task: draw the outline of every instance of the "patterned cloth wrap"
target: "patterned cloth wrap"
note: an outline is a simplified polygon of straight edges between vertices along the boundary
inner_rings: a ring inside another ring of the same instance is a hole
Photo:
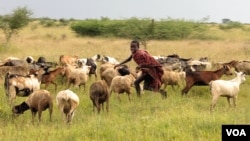
[[[162,83],[161,78],[164,72],[162,68],[162,65],[153,58],[147,51],[143,50],[137,50],[132,56],[134,60],[137,64],[140,69],[142,70],[142,74],[149,74],[153,79],[152,83],[151,81],[150,83],[150,87],[153,88],[154,91],[158,91],[160,88]]]

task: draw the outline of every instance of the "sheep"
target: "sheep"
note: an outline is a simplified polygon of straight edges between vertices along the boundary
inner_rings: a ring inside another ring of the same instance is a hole
[[[172,71],[181,71],[182,70],[182,66],[181,62],[176,62],[178,63],[171,63],[173,64],[167,63],[161,64],[163,65],[163,69],[165,70]]]
[[[201,58],[201,60],[191,60],[187,61],[187,66],[191,67],[196,71],[211,70],[212,66],[211,62],[208,62],[206,58]],[[202,61],[203,60],[205,61]]]
[[[15,60],[8,60],[2,64],[0,66],[27,66],[28,64],[23,60],[19,60],[13,59]]]
[[[179,72],[173,71],[167,71],[165,70],[163,75],[162,77],[163,89],[166,89],[167,85],[171,85],[173,89],[175,84],[176,85],[179,86],[179,82],[180,80],[184,80],[182,81],[184,83],[185,76],[185,72],[183,71]]]
[[[69,89],[72,83],[74,86],[78,86],[80,89],[81,84],[82,85],[84,86],[84,90],[86,90],[86,83],[88,80],[88,76],[90,69],[91,66],[82,66],[82,68],[75,68],[77,69],[72,68],[70,71],[67,82],[68,83],[68,87]]]
[[[25,101],[20,104],[13,107],[12,110],[13,114],[15,115],[24,114],[22,113],[29,109],[30,109],[32,114],[32,121],[34,124],[34,119],[36,115],[37,111],[38,113],[38,118],[40,123],[41,119],[42,111],[46,110],[48,107],[49,111],[49,117],[51,121],[51,118],[53,110],[53,100],[51,95],[49,91],[45,90],[38,90],[36,91],[35,91],[31,94],[30,95]]]
[[[74,55],[74,56],[61,55],[59,58],[59,64],[62,66],[69,64],[67,65],[77,66],[77,62],[78,56]]]
[[[114,77],[119,75],[118,71],[112,67],[113,68],[108,68],[104,71],[102,72],[100,76],[102,80],[105,80],[108,86],[110,86],[113,78],[114,78]]]
[[[225,97],[227,97],[227,100],[230,107],[231,105],[231,104],[230,100],[233,99],[233,103],[235,108],[236,106],[236,100],[239,92],[239,88],[240,84],[241,84],[246,80],[245,76],[247,75],[243,72],[234,72],[236,73],[236,77],[234,79],[230,80],[216,80],[212,81],[209,83],[210,87],[210,91],[212,96],[212,101],[210,107],[210,109],[211,113],[216,104],[218,99],[220,96]]]
[[[108,63],[105,63],[101,64],[99,69],[100,77],[102,73],[103,72],[107,69],[110,68],[114,68],[115,65]]]
[[[68,89],[67,90],[63,90],[59,92],[58,93],[56,97],[56,102],[62,114],[62,116],[63,118],[65,114],[66,121],[65,119],[66,123],[71,123],[72,119],[73,119],[76,108],[79,106],[79,98],[77,94],[76,94],[72,91]]]
[[[245,73],[246,75],[250,75],[250,61],[242,60],[244,61],[237,61],[237,62],[233,64],[233,66],[237,72],[241,72],[240,71]]]
[[[96,107],[97,109],[97,113],[99,114],[101,110],[101,106],[103,111],[104,111],[104,104],[106,101],[106,111],[109,112],[109,96],[108,87],[107,83],[103,80],[99,80],[94,82],[90,85],[89,95],[91,100],[93,104],[93,111],[94,113]]]
[[[29,73],[29,68],[26,66],[1,66],[0,69],[0,78],[3,79],[5,75],[9,72],[13,74],[26,75],[30,74]]]
[[[119,100],[120,102],[121,100],[119,96],[119,94],[121,94],[125,92],[127,93],[129,101],[131,101],[130,95],[131,93],[130,89],[133,85],[136,78],[136,77],[133,73],[123,76],[116,76],[112,79],[110,87],[110,97],[112,93],[112,92],[116,93]]]
[[[122,75],[126,75],[130,73],[130,68],[129,70],[128,66],[124,65],[121,65],[115,68],[114,69],[114,65],[107,64],[100,67],[100,76],[102,80],[105,80],[109,87],[111,84],[112,79],[116,76]]]

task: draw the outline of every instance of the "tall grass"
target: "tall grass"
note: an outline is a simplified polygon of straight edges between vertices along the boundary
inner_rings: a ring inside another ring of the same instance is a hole
[[[75,114],[72,125],[66,125],[63,121],[60,113],[55,103],[52,121],[49,121],[48,111],[44,111],[42,117],[42,121],[39,125],[37,117],[34,124],[31,123],[31,115],[30,111],[26,111],[23,115],[13,119],[11,113],[11,108],[8,106],[3,85],[3,80],[0,80],[0,89],[1,93],[0,98],[0,136],[0,140],[17,140],[22,141],[45,140],[50,141],[59,140],[63,141],[72,140],[78,141],[87,140],[94,140],[113,141],[120,140],[143,140],[147,141],[156,140],[187,141],[185,140],[216,141],[221,140],[221,124],[250,124],[249,98],[250,84],[249,76],[245,83],[240,86],[241,89],[239,94],[237,108],[229,108],[225,98],[219,98],[218,102],[213,113],[208,112],[211,99],[208,86],[194,86],[186,96],[182,97],[181,92],[183,85],[174,89],[167,87],[168,98],[163,100],[159,94],[145,91],[141,98],[137,97],[133,88],[132,91],[132,99],[130,103],[126,95],[121,95],[121,102],[112,94],[110,101],[110,113],[102,112],[99,115],[92,111],[92,104],[88,95],[90,83],[94,82],[94,77],[88,81],[86,90],[71,87],[71,89],[79,95],[80,101],[80,105]],[[66,54],[73,55],[77,55],[81,57],[90,57],[97,54],[109,55],[115,57],[120,61],[124,59],[130,54],[129,47],[130,40],[116,39],[88,38],[89,37],[80,38],[76,37],[67,27],[60,27],[46,28],[42,27],[37,23],[33,23],[21,32],[18,37],[13,38],[11,46],[5,50],[0,52],[0,60],[12,56],[23,58],[30,55],[37,59],[40,56],[44,56],[50,61],[58,61],[60,55]],[[231,61],[232,59],[247,60],[250,54],[249,49],[249,36],[243,36],[248,33],[239,34],[234,40],[230,37],[234,31],[229,35],[220,33],[220,30],[216,30],[215,34],[220,34],[223,40],[209,41],[190,40],[176,41],[150,41],[147,47],[149,52],[154,55],[167,55],[175,53],[184,58],[191,58],[198,59],[205,56],[209,58],[213,63]],[[67,87],[61,84],[58,78],[58,91],[54,91],[54,86],[50,85],[48,89],[52,94],[54,98],[59,90],[63,90]],[[25,100],[25,97],[17,97],[15,103],[18,104]],[[135,67],[135,63],[130,61],[129,66]],[[223,79],[230,79],[233,77],[224,76]],[[40,87],[44,88],[44,84]],[[35,26],[38,28],[31,28]],[[2,39],[2,33],[0,37]]]

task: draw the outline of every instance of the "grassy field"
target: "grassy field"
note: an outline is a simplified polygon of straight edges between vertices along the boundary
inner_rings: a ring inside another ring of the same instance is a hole
[[[180,96],[183,85],[174,89],[167,87],[168,98],[163,100],[160,95],[152,92],[144,92],[141,98],[137,98],[134,88],[132,91],[132,102],[128,101],[127,95],[121,95],[121,101],[120,103],[113,93],[110,100],[110,113],[102,112],[98,115],[92,111],[92,104],[88,95],[90,84],[95,81],[93,76],[88,82],[86,90],[76,88],[72,87],[71,90],[78,94],[80,99],[80,105],[76,111],[75,116],[71,125],[66,125],[63,121],[60,113],[55,103],[52,121],[49,121],[48,111],[43,112],[42,121],[39,125],[36,117],[35,125],[31,123],[31,114],[28,110],[22,115],[12,120],[11,109],[7,103],[3,85],[3,79],[0,80],[0,127],[0,140],[7,141],[23,140],[28,141],[57,141],[55,140],[66,141],[70,140],[79,141],[85,140],[88,141],[119,141],[123,140],[130,141],[153,141],[151,140],[164,141],[216,141],[221,140],[221,124],[250,124],[249,94],[250,88],[250,83],[249,76],[247,76],[247,81],[239,87],[241,88],[239,95],[236,108],[229,108],[225,98],[219,98],[218,102],[213,113],[208,112],[211,99],[208,86],[197,87],[193,87],[185,97]],[[114,57],[121,61],[130,55],[129,44],[131,40],[117,39],[106,39],[98,38],[78,37],[67,27],[59,27],[47,28],[41,27],[38,23],[34,22],[12,39],[10,46],[6,48],[1,47],[0,54],[0,61],[10,56],[24,58],[30,55],[37,59],[38,57],[42,56],[46,57],[48,61],[58,61],[60,55],[77,55],[83,58],[87,57],[91,57],[96,54],[109,55]],[[208,34],[213,34],[221,38],[221,40],[211,41],[190,40],[174,41],[149,41],[147,49],[152,55],[167,55],[175,53],[184,58],[191,58],[198,59],[201,57],[208,57],[212,63],[233,61],[233,59],[242,60],[249,60],[250,50],[250,34],[249,30],[238,30],[221,31],[214,27]],[[59,90],[63,90],[67,87],[60,84],[60,79],[58,79],[58,91],[54,93],[54,88],[51,84],[48,89],[52,94],[54,98]],[[22,97],[16,97],[16,105],[27,99]],[[4,36],[0,31],[0,44],[4,42]],[[131,67],[135,67],[135,63],[131,62],[127,64]],[[223,79],[230,79],[234,76],[224,76]],[[40,87],[44,88],[44,84]]]

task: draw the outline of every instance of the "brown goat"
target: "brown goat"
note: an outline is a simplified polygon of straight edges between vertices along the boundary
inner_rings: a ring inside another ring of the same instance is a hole
[[[48,72],[48,74],[44,74],[42,77],[41,84],[45,84],[45,88],[46,90],[49,84],[53,84],[55,87],[55,92],[57,89],[57,85],[55,81],[55,80],[59,74],[64,75],[65,69],[63,67],[59,67],[54,70]]]
[[[94,82],[91,84],[89,92],[90,98],[93,104],[93,111],[95,111],[95,106],[97,109],[99,115],[101,108],[102,105],[102,109],[104,112],[104,104],[106,101],[106,110],[108,113],[109,109],[109,99],[108,86],[104,80],[101,80]]]
[[[182,95],[187,94],[188,92],[194,85],[199,86],[209,85],[209,82],[212,80],[216,80],[222,77],[223,74],[230,75],[232,75],[232,71],[231,73],[229,66],[226,65],[219,69],[214,71],[198,71],[190,72],[186,72],[186,79],[185,77],[186,82],[186,86],[182,91]]]

